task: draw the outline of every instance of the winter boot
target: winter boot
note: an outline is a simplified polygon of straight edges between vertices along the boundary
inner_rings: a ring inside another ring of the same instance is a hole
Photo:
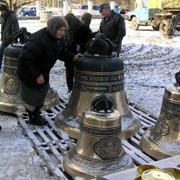
[[[36,108],[35,111],[31,112],[33,111],[29,111],[27,108],[26,111],[28,112],[29,118],[29,124],[34,124],[32,125],[41,126],[49,124],[48,123],[43,117],[43,115],[42,117],[38,108]]]

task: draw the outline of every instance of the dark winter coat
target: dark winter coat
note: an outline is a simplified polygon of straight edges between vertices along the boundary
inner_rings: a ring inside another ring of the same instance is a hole
[[[67,39],[69,42],[67,44],[67,48],[73,52],[73,53],[77,53],[79,52],[83,54],[86,50],[86,45],[89,40],[93,38],[91,29],[86,25],[79,20],[74,14],[70,13],[66,15],[65,18],[67,20],[69,27],[69,29],[67,33]]]
[[[109,17],[104,17],[101,22],[100,25],[100,32],[105,34],[107,38],[111,40],[113,43],[114,44],[120,44],[123,38],[126,34],[126,30],[124,18],[119,14],[114,12],[115,11],[111,10],[111,13]]]
[[[59,40],[54,37],[48,32],[47,28],[44,28],[32,34],[23,48],[19,56],[19,62],[17,70],[17,73],[20,80],[27,86],[33,89],[40,90],[41,90],[46,87],[49,83],[49,74],[51,69],[54,65],[57,59],[63,60],[64,61],[69,58],[72,59],[74,58],[74,54],[71,53],[65,49],[63,38]],[[41,74],[44,76],[45,82],[44,84],[38,84],[37,85],[36,80]]]
[[[9,11],[8,10],[6,14],[2,16],[1,29],[1,41],[9,43],[11,43],[12,39],[12,35],[17,32],[19,31],[19,25],[18,20],[16,16],[13,12]]]

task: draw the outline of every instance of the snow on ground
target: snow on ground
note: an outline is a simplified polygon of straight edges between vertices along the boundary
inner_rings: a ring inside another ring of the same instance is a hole
[[[125,90],[130,98],[131,101],[139,105],[145,109],[158,116],[160,112],[164,90],[166,86],[175,82],[174,74],[180,70],[180,32],[176,31],[175,36],[168,38],[164,37],[157,31],[153,31],[151,27],[141,27],[137,32],[130,29],[130,23],[126,20],[127,34],[123,41],[123,51],[120,58],[124,61],[125,69]],[[18,126],[17,117],[1,112],[0,115],[0,124],[3,128],[0,132],[0,180],[41,180],[56,179],[49,176],[46,171],[46,166],[42,159],[36,153],[29,139],[23,135],[22,129]],[[66,94],[67,90],[65,82],[65,70],[62,62],[58,61],[51,71],[51,86],[59,95]],[[21,20],[20,23],[21,27],[27,27],[28,32],[33,32],[47,25],[36,20],[31,20],[25,21]],[[100,20],[93,19],[91,26],[93,31],[97,30]]]

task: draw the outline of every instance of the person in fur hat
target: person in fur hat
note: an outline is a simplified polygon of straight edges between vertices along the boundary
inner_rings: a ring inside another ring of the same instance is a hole
[[[80,53],[75,55],[66,49],[64,43],[64,38],[65,32],[67,28],[67,24],[66,20],[61,17],[52,17],[47,23],[47,27],[43,28],[32,34],[30,36],[24,46],[19,55],[18,60],[17,74],[21,82],[21,99],[27,104],[26,109],[29,116],[29,123],[40,126],[47,124],[47,121],[41,115],[40,110],[44,103],[49,87],[49,76],[51,68],[53,67],[57,59],[64,61],[68,59],[77,60],[81,55]]]
[[[1,25],[1,40],[0,55],[0,70],[1,72],[2,61],[3,59],[4,49],[11,43],[12,39],[12,35],[17,32],[19,31],[19,23],[17,18],[15,14],[9,10],[7,6],[3,4],[1,4],[0,7],[1,16],[2,20]]]

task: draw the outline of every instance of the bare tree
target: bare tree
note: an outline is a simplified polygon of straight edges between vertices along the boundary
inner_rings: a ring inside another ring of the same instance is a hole
[[[18,3],[20,2],[17,0],[0,0],[0,4],[4,4],[8,6],[10,10],[15,11],[20,7],[25,5],[36,1],[37,0],[31,0],[25,1],[27,0],[22,1],[22,3]]]

